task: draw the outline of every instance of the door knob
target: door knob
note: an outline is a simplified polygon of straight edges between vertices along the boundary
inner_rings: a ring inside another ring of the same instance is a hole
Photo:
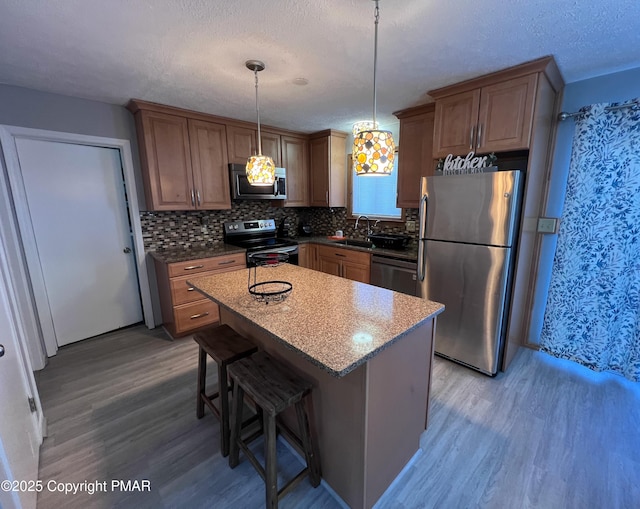
[[[131,248],[127,247],[123,249],[123,252],[127,254],[131,253]]]
[[[0,357],[4,356],[5,352],[5,349],[3,345],[1,343],[0,346]]]

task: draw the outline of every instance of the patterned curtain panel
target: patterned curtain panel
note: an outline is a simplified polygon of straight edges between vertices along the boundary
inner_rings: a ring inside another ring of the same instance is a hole
[[[606,111],[605,107],[617,104],[597,104],[583,108],[581,116],[577,117],[564,211],[560,227],[541,339],[541,349],[555,356],[576,361],[594,370],[615,372],[635,381],[640,381],[640,107]]]

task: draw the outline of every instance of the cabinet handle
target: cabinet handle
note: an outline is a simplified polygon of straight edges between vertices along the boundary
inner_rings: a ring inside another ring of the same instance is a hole
[[[189,266],[184,268],[184,270],[192,270],[202,268],[205,266],[203,265],[192,265],[194,266]]]
[[[201,191],[197,190],[197,203],[199,207],[201,204],[201,197],[200,192]]]
[[[187,290],[189,292],[193,291],[196,289],[193,287],[188,287]]]
[[[192,206],[195,206],[195,194],[193,188],[191,191],[191,200]]]
[[[209,312],[202,312],[204,313],[195,314],[190,316],[190,319],[196,319],[208,316],[209,314]]]
[[[334,253],[336,257],[337,256],[342,257],[346,257],[346,255],[339,253]]]
[[[218,262],[218,265],[226,265],[231,264],[236,262],[236,260],[234,259],[225,261],[222,262]]]
[[[329,191],[326,191],[326,202],[328,205],[329,201]]]
[[[473,146],[474,136],[475,126],[472,126],[470,132],[470,136],[469,149],[472,150],[473,150]]]
[[[479,124],[478,127],[477,137],[477,141],[476,145],[478,149],[481,146],[482,142],[482,124]]]

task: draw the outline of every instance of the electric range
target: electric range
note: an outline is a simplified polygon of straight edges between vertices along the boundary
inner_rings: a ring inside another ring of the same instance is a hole
[[[229,244],[247,249],[246,258],[247,267],[255,266],[252,256],[256,254],[271,253],[275,252],[280,253],[285,253],[289,255],[288,263],[298,265],[298,243],[290,238],[277,238],[277,231],[275,219],[254,219],[250,220],[224,222],[224,241]]]

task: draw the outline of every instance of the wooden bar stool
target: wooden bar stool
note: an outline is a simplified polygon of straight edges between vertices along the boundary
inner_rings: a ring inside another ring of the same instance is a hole
[[[194,334],[193,338],[199,344],[197,395],[197,404],[196,413],[198,420],[204,416],[204,404],[208,406],[221,423],[221,443],[220,447],[222,455],[226,457],[229,453],[230,434],[229,421],[229,389],[227,373],[227,368],[231,363],[255,353],[258,349],[255,345],[226,325],[222,325],[205,329]],[[206,384],[207,354],[216,362],[218,369],[218,391],[210,395],[206,395]],[[215,406],[213,402],[214,398],[219,398],[219,407]]]
[[[264,352],[261,351],[247,358],[241,359],[229,367],[229,374],[234,385],[232,418],[231,423],[231,442],[229,464],[232,469],[239,464],[239,449],[241,448],[266,484],[266,508],[277,508],[278,501],[307,475],[312,486],[317,487],[320,483],[320,466],[316,445],[312,438],[311,426],[305,404],[309,402],[312,386],[309,382],[290,372],[287,368]],[[289,436],[304,453],[307,466],[278,492],[277,482],[276,427],[276,418],[283,410],[295,405],[300,437],[296,435],[282,423],[277,426]],[[264,469],[249,448],[247,444],[261,432],[243,440],[241,436],[243,398],[245,393],[253,400],[258,410],[262,412],[265,438],[265,465]]]

